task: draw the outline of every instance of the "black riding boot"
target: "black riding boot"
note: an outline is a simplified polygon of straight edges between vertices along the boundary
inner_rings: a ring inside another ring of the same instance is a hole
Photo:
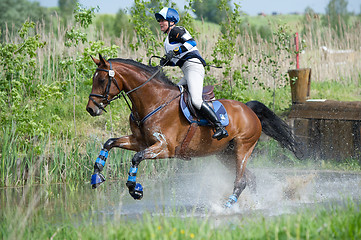
[[[215,132],[213,136],[212,137],[217,139],[218,140],[219,140],[225,137],[228,137],[228,133],[225,129],[221,124],[217,116],[214,111],[207,103],[203,102],[200,109],[201,114],[209,121],[210,121],[214,128],[215,128]]]

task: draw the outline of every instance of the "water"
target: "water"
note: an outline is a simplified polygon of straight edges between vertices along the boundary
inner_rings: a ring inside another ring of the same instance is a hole
[[[90,182],[74,185],[54,184],[20,188],[12,188],[0,189],[0,210],[21,208],[30,212],[36,210],[46,218],[59,223],[67,217],[71,216],[80,222],[85,220],[102,222],[108,220],[119,219],[132,220],[141,218],[144,213],[149,213],[155,215],[170,215],[177,213],[177,216],[186,217],[191,216],[212,219],[216,222],[232,221],[247,216],[257,215],[270,216],[293,213],[305,207],[309,208],[331,203],[342,204],[343,200],[352,199],[360,202],[361,196],[361,173],[354,173],[330,171],[279,169],[249,169],[257,176],[257,192],[252,194],[247,187],[237,202],[231,209],[224,209],[223,205],[232,192],[234,177],[228,170],[216,162],[212,162],[200,168],[188,163],[178,169],[171,177],[146,180],[139,175],[138,180],[144,186],[144,198],[139,201],[133,200],[129,195],[124,181],[107,181],[96,190],[91,189]]]

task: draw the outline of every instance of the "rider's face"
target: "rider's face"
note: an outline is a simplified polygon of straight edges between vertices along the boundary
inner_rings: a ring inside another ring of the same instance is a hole
[[[166,20],[163,19],[159,21],[160,29],[163,33],[164,32],[168,29],[169,22]]]

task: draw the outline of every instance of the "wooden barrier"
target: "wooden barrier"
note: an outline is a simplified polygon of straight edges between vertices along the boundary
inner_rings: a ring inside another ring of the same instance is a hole
[[[355,51],[350,49],[344,50],[337,50],[329,49],[325,46],[322,46],[321,49],[323,54],[322,59],[325,63],[330,62],[332,62],[336,64],[346,64],[349,62],[353,62],[355,61],[356,53]]]
[[[327,100],[328,101],[308,101],[304,103],[292,105],[289,117],[293,126],[295,134],[304,142],[308,150],[306,154],[310,157],[314,157],[324,159],[331,159],[342,160],[350,158],[361,158],[361,102],[343,102]]]

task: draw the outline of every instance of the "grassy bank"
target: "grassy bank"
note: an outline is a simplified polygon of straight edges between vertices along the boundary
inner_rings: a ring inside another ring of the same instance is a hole
[[[297,213],[266,218],[260,215],[242,216],[239,220],[217,224],[213,221],[215,216],[203,217],[182,217],[182,213],[176,211],[172,216],[162,215],[153,216],[149,213],[138,219],[129,221],[118,218],[109,221],[93,218],[91,214],[75,215],[64,213],[56,218],[46,218],[38,212],[40,210],[17,208],[14,212],[8,209],[1,211],[0,216],[1,223],[0,230],[0,238],[5,239],[97,239],[101,238],[108,239],[231,239],[359,239],[361,235],[361,220],[360,203],[349,200],[343,205],[331,205],[309,209],[300,209]]]

